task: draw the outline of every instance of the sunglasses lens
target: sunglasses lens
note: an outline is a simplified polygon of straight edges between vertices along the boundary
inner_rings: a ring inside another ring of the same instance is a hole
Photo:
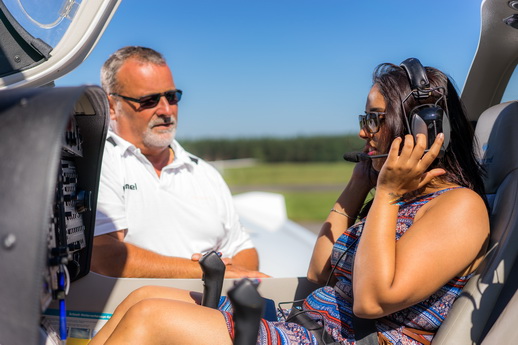
[[[152,95],[145,96],[141,98],[140,98],[139,102],[141,110],[142,109],[147,109],[155,107],[158,103],[160,99],[161,95],[159,94],[154,94]]]
[[[374,133],[378,131],[379,125],[379,120],[377,114],[375,114],[369,113],[371,114],[367,114],[366,121],[366,126],[368,130],[370,133]]]
[[[169,91],[164,94],[164,95],[169,103],[171,105],[175,105],[180,101],[182,94],[182,92],[177,90],[175,91]]]
[[[365,127],[365,116],[363,115],[359,115],[358,117],[360,129],[364,129]]]
[[[383,113],[368,113],[365,115],[359,115],[358,119],[360,128],[368,133],[372,134],[377,133],[380,129],[380,125],[381,119],[384,117],[379,118],[385,114]]]
[[[160,101],[160,99],[163,95],[166,99],[170,105],[176,105],[180,100],[182,95],[182,91],[178,90],[168,91],[162,94],[155,94],[150,95],[142,97],[138,100],[140,105],[140,109],[147,109],[156,107]]]

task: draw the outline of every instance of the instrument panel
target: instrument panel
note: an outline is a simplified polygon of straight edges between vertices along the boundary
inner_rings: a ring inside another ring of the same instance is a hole
[[[82,86],[67,88],[12,89],[0,92],[0,229],[0,271],[2,282],[0,286],[0,303],[3,312],[0,316],[0,344],[37,344],[41,337],[39,329],[41,314],[55,299],[65,308],[65,302],[70,283],[86,275],[90,269],[91,245],[93,237],[97,196],[103,149],[108,126],[108,104],[103,90],[96,86]]]

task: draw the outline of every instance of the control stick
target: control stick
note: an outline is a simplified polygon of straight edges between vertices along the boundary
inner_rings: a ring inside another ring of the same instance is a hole
[[[214,251],[210,251],[202,256],[202,257],[199,261],[203,274],[202,278],[204,285],[202,300],[201,305],[215,309],[218,307],[219,301],[221,295],[226,267],[218,254]]]
[[[264,309],[265,301],[260,295],[257,290],[258,280],[253,281],[247,278],[243,278],[235,283],[235,284],[227,293],[232,305],[234,312],[234,322],[235,332],[234,345],[255,345],[257,341],[261,317]]]

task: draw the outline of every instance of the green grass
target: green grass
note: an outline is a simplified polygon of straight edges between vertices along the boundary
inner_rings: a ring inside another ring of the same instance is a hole
[[[229,185],[235,185],[239,186],[248,185],[283,185],[328,184],[343,183],[349,180],[354,164],[343,162],[333,162],[331,163],[282,163],[260,164],[239,168],[229,168],[225,169],[224,174],[225,179]]]
[[[317,192],[305,193],[301,192],[295,193],[282,193],[285,198],[288,217],[292,220],[299,222],[324,222],[335,202],[341,192],[342,191],[328,192]]]
[[[262,164],[246,167],[225,169],[223,175],[233,193],[248,191],[268,191],[282,194],[285,198],[288,217],[295,221],[322,222],[327,216],[330,209],[350,178],[354,164],[343,162],[335,162],[331,163],[288,163]]]

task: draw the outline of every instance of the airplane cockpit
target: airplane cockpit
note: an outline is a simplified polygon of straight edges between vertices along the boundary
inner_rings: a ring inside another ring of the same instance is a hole
[[[2,255],[1,272],[6,279],[2,285],[2,328],[10,331],[2,333],[2,343],[9,344],[23,343],[35,345],[37,338],[34,326],[40,323],[40,313],[44,311],[52,300],[65,300],[65,295],[72,282],[87,275],[89,270],[97,188],[99,183],[100,161],[107,128],[106,105],[102,91],[98,88],[79,87],[61,90],[52,88],[9,90],[0,94],[2,134],[2,188],[4,196],[1,201]]]
[[[98,86],[85,86],[66,88],[52,88],[53,79],[74,67],[74,56],[86,56],[93,43],[84,42],[78,45],[77,40],[88,38],[87,32],[101,32],[117,2],[106,2],[88,10],[86,2],[78,12],[80,3],[73,1],[47,3],[43,9],[38,2],[2,1],[0,5],[0,77],[3,90],[0,94],[0,111],[2,158],[1,236],[2,240],[0,272],[4,278],[0,288],[2,311],[0,344],[39,344],[42,340],[41,315],[54,300],[61,304],[63,313],[65,297],[72,283],[88,274],[90,266],[91,247],[101,160],[108,123],[108,106],[104,92]],[[75,15],[86,11],[90,13],[90,24],[74,21]],[[79,30],[82,37],[71,38],[66,29]],[[91,20],[94,15],[100,16],[97,21]]]
[[[228,294],[243,305],[243,321],[251,314],[254,320],[264,314],[263,300],[275,304],[305,297],[318,286],[303,277],[265,278],[259,283],[248,280],[223,279],[218,269],[219,261],[209,256],[200,263],[205,274],[204,280],[184,279],[111,278],[90,272],[90,266],[96,207],[103,148],[109,124],[109,110],[104,91],[99,86],[53,87],[53,81],[77,67],[88,55],[116,11],[121,0],[91,1],[66,0],[51,2],[46,8],[37,0],[0,0],[0,195],[0,311],[0,345],[26,344],[51,345],[66,344],[73,345],[86,344],[110,317],[117,306],[130,292],[144,285],[163,285],[203,292],[207,300],[213,295]],[[482,266],[463,291],[433,341],[433,345],[510,344],[518,343],[518,332],[513,324],[518,316],[518,214],[518,175],[518,144],[515,133],[518,123],[518,101],[501,101],[518,60],[518,1],[483,0],[481,4],[481,27],[480,42],[461,96],[476,127],[479,157],[488,172],[485,181],[491,217],[491,238],[490,249]],[[235,344],[253,344],[255,338],[243,335]],[[250,334],[249,327],[242,334]]]

